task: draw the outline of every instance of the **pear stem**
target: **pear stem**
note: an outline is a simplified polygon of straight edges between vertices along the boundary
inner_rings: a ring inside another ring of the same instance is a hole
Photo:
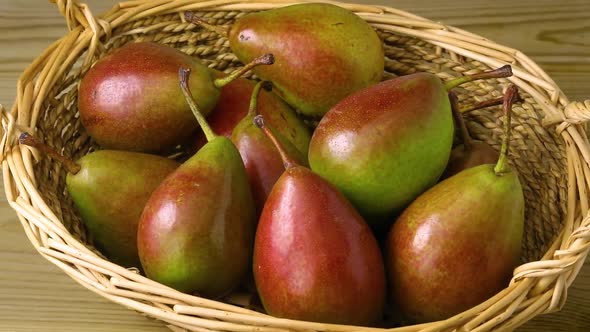
[[[506,65],[497,69],[483,72],[478,74],[462,76],[448,81],[444,83],[447,90],[448,91],[462,84],[476,80],[496,78],[503,78],[512,76],[512,69],[510,65]]]
[[[278,139],[274,134],[266,125],[264,119],[262,115],[256,115],[253,120],[255,125],[262,130],[275,146],[279,152],[283,161],[284,167],[288,169],[298,166],[298,165],[287,153],[283,146]]]
[[[200,17],[196,16],[193,12],[189,11],[187,11],[184,15],[186,21],[190,23],[196,24],[206,29],[207,30],[214,32],[222,36],[227,38],[229,34],[229,28],[225,26],[219,26],[211,24],[205,21],[205,20]]]
[[[250,70],[260,65],[272,65],[275,60],[273,54],[268,53],[256,58],[249,63],[242,67],[236,70],[227,76],[220,78],[214,80],[214,84],[217,88],[221,88],[226,85],[230,83]]]
[[[263,88],[268,91],[271,91],[272,87],[272,83],[268,81],[260,81],[254,87],[250,101],[249,110],[247,114],[248,117],[252,117],[252,118],[258,115],[258,107],[257,109],[258,102],[258,98],[261,88]]]
[[[19,137],[19,143],[25,145],[30,146],[38,149],[51,158],[59,162],[66,168],[67,172],[72,174],[76,174],[81,170],[81,166],[72,160],[66,157],[51,147],[43,143],[33,136],[26,132],[23,132]]]
[[[180,67],[179,72],[180,86],[186,100],[190,107],[192,112],[204,133],[208,142],[212,140],[217,136],[211,128],[202,114],[194,100],[188,83],[191,70],[188,68],[184,68]]]
[[[504,97],[498,97],[500,98],[496,98],[479,102],[462,108],[460,108],[460,112],[463,113],[467,113],[476,110],[484,108],[493,106],[502,105],[504,101]],[[520,95],[517,90],[514,101],[515,103],[524,101]]]
[[[518,90],[515,85],[510,85],[507,89],[504,96],[503,109],[505,115],[504,132],[504,137],[502,143],[500,154],[498,161],[494,169],[495,174],[499,176],[510,171],[510,168],[508,164],[508,152],[510,143],[511,133],[511,120],[512,106],[515,100],[516,95]]]
[[[457,95],[453,92],[451,90],[448,94],[449,100],[450,100],[451,108],[455,122],[459,127],[461,136],[465,150],[471,150],[473,145],[473,141],[466,126],[465,122],[462,115],[460,111],[458,99]]]

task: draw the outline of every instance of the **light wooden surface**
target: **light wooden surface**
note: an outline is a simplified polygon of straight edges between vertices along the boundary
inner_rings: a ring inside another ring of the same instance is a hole
[[[466,0],[443,1],[413,0],[388,1],[384,0],[359,0],[353,2],[386,5],[403,9],[434,20],[457,26],[520,50],[531,57],[545,69],[572,100],[590,99],[590,4],[590,0],[500,0],[496,1]],[[0,199],[0,331],[146,331],[168,331],[163,325],[108,301],[81,287],[57,268],[39,256],[24,234],[14,212],[10,209],[2,192]],[[1,0],[0,5],[0,102],[9,108],[15,96],[16,81],[20,73],[49,43],[66,33],[65,22],[54,6],[46,0]],[[518,331],[590,331],[590,263],[587,263],[570,289],[566,306],[562,312],[541,316],[521,327]],[[114,0],[86,0],[95,13],[103,12],[114,4]]]

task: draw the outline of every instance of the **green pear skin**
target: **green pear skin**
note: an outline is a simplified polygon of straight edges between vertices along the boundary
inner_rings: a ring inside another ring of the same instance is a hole
[[[385,81],[357,92],[342,100],[323,117],[312,136],[308,158],[312,170],[336,186],[355,206],[372,226],[379,228],[385,223],[390,223],[392,216],[398,213],[423,192],[435,184],[445,168],[451,151],[454,131],[453,119],[446,88],[440,79],[429,73],[418,73]]]
[[[163,157],[133,152],[109,150],[99,150],[86,155],[77,161],[81,169],[75,174],[68,174],[66,178],[67,189],[77,209],[88,232],[93,239],[97,248],[113,262],[126,267],[140,267],[137,249],[137,226],[143,209],[151,194],[162,181],[180,165],[176,162]]]
[[[314,3],[293,5],[249,14],[237,20],[232,26],[228,35],[231,49],[242,62],[246,63],[262,53],[272,53],[275,57],[275,64],[266,68],[257,68],[253,70],[262,79],[272,81],[279,95],[305,116],[320,117],[341,99],[358,90],[381,81],[384,69],[384,52],[381,40],[373,28],[361,18],[350,11],[331,4]]]
[[[513,171],[500,175],[495,174],[494,165],[486,164],[465,170],[441,182],[417,198],[402,214],[394,224],[388,236],[386,253],[391,297],[396,306],[406,318],[414,322],[429,322],[448,318],[483,302],[504,288],[508,286],[513,271],[519,261],[524,224],[524,197],[517,174]]]
[[[210,298],[218,298],[228,293],[238,285],[248,270],[251,258],[256,222],[254,204],[243,163],[239,153],[231,141],[224,136],[217,136],[199,150],[196,154],[186,161],[155,190],[145,207],[140,222],[138,232],[138,248],[142,265],[147,276],[156,281],[186,293],[194,293]]]

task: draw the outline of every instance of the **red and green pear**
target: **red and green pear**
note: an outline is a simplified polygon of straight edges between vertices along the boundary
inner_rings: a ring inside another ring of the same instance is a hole
[[[227,137],[216,135],[207,124],[191,94],[188,79],[190,70],[182,67],[179,72],[182,90],[190,107],[207,137],[208,141],[199,151],[185,162],[158,186],[147,203],[141,217],[138,232],[138,246],[140,259],[145,272],[149,278],[186,293],[194,293],[211,298],[218,298],[228,293],[238,286],[250,267],[256,220],[254,204],[243,162],[237,149]]]
[[[66,187],[86,229],[97,249],[113,262],[126,267],[140,267],[137,246],[137,229],[142,211],[152,193],[161,182],[179,166],[177,162],[163,157],[141,153],[112,150],[100,150],[89,153],[75,162],[60,155],[54,150],[37,141],[34,137],[24,133],[20,139],[21,143],[33,146],[46,152],[50,156],[62,163],[68,171],[66,178]]]
[[[418,73],[387,80],[359,91],[343,99],[326,114],[319,123],[312,137],[308,158],[313,171],[326,179],[344,193],[373,227],[379,229],[418,196],[436,183],[446,167],[452,147],[454,132],[453,119],[447,91],[460,84],[477,79],[503,77],[512,75],[508,65],[497,70],[458,78],[444,83],[435,75],[427,73]]]
[[[221,94],[218,103],[208,116],[207,120],[212,129],[219,135],[230,138],[236,126],[249,113],[250,101],[256,82],[245,78],[239,78],[221,88]],[[258,99],[257,113],[263,115],[269,124],[303,154],[307,156],[311,134],[309,129],[290,106],[272,92],[262,89]],[[193,136],[187,146],[187,152],[191,155],[206,143],[206,139],[202,131],[198,131],[196,136]],[[216,77],[226,77],[223,73],[214,70]]]
[[[516,88],[512,85],[507,91],[504,107],[506,112],[505,131],[501,152],[496,164],[485,164],[464,170],[439,183],[418,197],[401,215],[392,226],[386,244],[386,264],[388,268],[390,294],[394,304],[405,318],[413,322],[428,322],[446,319],[483,302],[504,288],[508,286],[513,271],[519,261],[524,224],[524,197],[518,174],[508,164],[507,156],[510,139],[510,110]]]
[[[243,161],[253,195],[257,210],[257,215],[259,215],[269,194],[275,183],[284,171],[284,166],[283,161],[279,152],[274,145],[258,127],[253,122],[256,115],[257,115],[259,95],[262,91],[263,85],[269,90],[272,86],[269,81],[257,83],[253,91],[248,113],[235,127],[231,136],[231,140],[239,151]],[[274,135],[280,140],[282,145],[292,157],[301,165],[307,165],[307,159],[306,155],[298,150],[290,141],[277,131],[274,131]],[[277,113],[273,113],[276,119]]]
[[[324,3],[308,3],[292,5],[249,14],[240,18],[228,29],[208,25],[190,12],[186,13],[187,20],[204,26],[227,36],[233,53],[244,63],[251,61],[260,52],[274,53],[276,60],[276,65],[268,69],[257,68],[253,71],[262,79],[272,81],[279,95],[301,113],[311,117],[320,117],[324,114],[341,99],[354,92],[380,81],[384,71],[384,52],[381,40],[375,31],[368,23],[352,12],[336,5]]]
[[[256,124],[263,129],[281,153],[286,169],[274,186],[267,200],[259,220],[254,247],[253,270],[256,286],[264,308],[271,315],[285,318],[318,322],[357,325],[370,325],[382,319],[385,300],[385,272],[379,246],[369,227],[355,209],[337,189],[308,168],[298,165],[283,149],[280,142],[264,124],[262,116],[256,116]]]
[[[191,81],[191,88],[195,95],[204,114],[208,114],[217,103],[221,87],[258,64],[268,64],[272,62],[272,57],[262,57],[226,78],[216,79],[210,70],[196,59],[189,56],[174,48],[160,44],[148,42],[128,43],[101,59],[88,71],[80,81],[78,97],[78,104],[81,122],[92,138],[104,148],[145,152],[163,152],[169,150],[182,143],[197,130],[198,125],[186,104],[177,83],[177,71],[180,66],[191,68],[194,77]]]
[[[460,172],[460,171],[483,164],[493,164],[498,160],[499,156],[498,152],[488,144],[482,141],[476,140],[471,137],[464,120],[462,114],[486,107],[498,105],[503,103],[503,97],[496,99],[486,100],[464,108],[460,108],[458,104],[458,99],[455,93],[451,91],[449,97],[455,121],[455,125],[459,128],[460,135],[462,143],[453,148],[447,165],[441,179],[445,179]],[[515,97],[515,101],[520,101],[520,97],[517,93]]]

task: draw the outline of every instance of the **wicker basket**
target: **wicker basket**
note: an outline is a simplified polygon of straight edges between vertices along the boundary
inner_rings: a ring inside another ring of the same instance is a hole
[[[60,165],[38,155],[35,150],[19,145],[16,139],[21,131],[31,131],[67,155],[78,158],[96,147],[82,127],[77,116],[77,83],[91,65],[111,50],[131,41],[153,41],[169,45],[200,58],[209,66],[228,71],[240,64],[229,49],[227,40],[184,21],[182,13],[192,9],[216,24],[228,24],[248,12],[279,7],[293,2],[281,0],[250,2],[215,0],[200,2],[189,0],[138,0],[122,3],[100,17],[94,17],[87,6],[72,0],[53,0],[65,17],[70,33],[54,43],[29,66],[18,81],[18,97],[11,111],[2,110],[3,138],[1,144],[3,176],[7,200],[16,212],[28,237],[39,253],[85,287],[115,302],[165,322],[172,330],[213,331],[384,331],[376,328],[364,328],[278,319],[247,308],[248,294],[232,294],[223,303],[183,294],[141,276],[136,270],[122,268],[104,259],[87,240],[79,219],[65,190],[65,171]],[[444,321],[400,328],[395,331],[468,331],[511,330],[537,315],[558,310],[563,306],[568,288],[582,266],[590,247],[590,226],[588,192],[590,185],[590,150],[583,123],[590,118],[590,101],[570,103],[553,81],[532,61],[520,52],[459,29],[439,24],[394,8],[337,3],[355,12],[375,27],[383,39],[386,56],[386,78],[421,71],[433,72],[443,79],[511,64],[516,75],[510,78],[468,84],[458,90],[461,102],[478,101],[499,96],[510,81],[520,88],[525,101],[514,108],[511,160],[521,176],[526,196],[526,222],[522,261],[508,287],[484,303]],[[502,125],[499,108],[471,112],[466,119],[473,136],[498,148]]]

